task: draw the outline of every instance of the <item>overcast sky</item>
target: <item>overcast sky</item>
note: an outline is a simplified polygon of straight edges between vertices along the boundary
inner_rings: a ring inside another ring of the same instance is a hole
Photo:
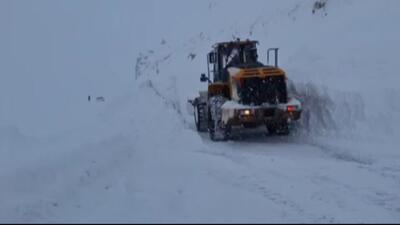
[[[153,8],[153,1],[147,1],[67,0],[69,1],[37,0],[33,1],[27,0],[0,0],[0,120],[3,124],[12,124],[21,127],[31,124],[32,127],[37,125],[34,121],[42,120],[55,121],[62,120],[66,113],[75,113],[77,102],[86,100],[88,94],[110,97],[118,95],[128,86],[132,76],[135,60],[138,52],[145,48],[149,26],[145,18],[152,18]]]

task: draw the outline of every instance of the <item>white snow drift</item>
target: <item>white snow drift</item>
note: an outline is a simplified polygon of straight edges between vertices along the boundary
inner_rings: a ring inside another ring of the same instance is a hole
[[[395,28],[400,15],[400,1],[328,1],[316,8],[314,0],[294,1],[222,1],[155,1],[150,3],[117,1],[59,2],[63,7],[47,1],[35,1],[28,3],[0,2],[0,24],[8,34],[0,37],[0,44],[6,51],[1,51],[0,144],[0,222],[307,222],[311,223],[352,222],[400,222],[400,164],[399,141],[400,107],[397,103],[400,96],[397,56],[399,51],[400,31]],[[260,40],[259,57],[264,62],[267,47],[280,47],[280,66],[285,69],[290,80],[290,93],[302,101],[304,114],[289,137],[273,137],[260,134],[244,135],[243,139],[214,144],[207,136],[196,132],[192,116],[185,103],[207,87],[199,81],[200,74],[206,71],[206,54],[215,42],[229,40],[237,37]],[[87,102],[88,94],[106,97],[104,102]],[[30,62],[31,57],[17,57],[25,52],[38,58]],[[37,53],[44,48],[52,57]],[[65,44],[71,39],[76,44]],[[55,35],[52,30],[63,33]]]

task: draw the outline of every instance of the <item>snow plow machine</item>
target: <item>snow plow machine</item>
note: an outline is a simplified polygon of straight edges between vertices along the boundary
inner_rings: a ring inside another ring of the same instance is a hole
[[[278,48],[270,48],[267,52],[267,66],[258,61],[257,48],[258,41],[252,41],[248,40],[242,41],[238,39],[234,41],[218,43],[212,46],[213,50],[207,55],[207,65],[208,73],[200,75],[200,82],[208,82],[208,90],[199,92],[199,96],[188,101],[194,108],[194,118],[197,130],[200,132],[209,132],[210,138],[214,141],[224,141],[230,139],[233,130],[262,127],[266,128],[269,134],[276,135],[288,135],[290,132],[290,125],[300,118],[302,110],[300,101],[288,96],[287,79],[286,74],[282,69],[278,67]],[[269,65],[270,53],[274,53],[274,65]]]

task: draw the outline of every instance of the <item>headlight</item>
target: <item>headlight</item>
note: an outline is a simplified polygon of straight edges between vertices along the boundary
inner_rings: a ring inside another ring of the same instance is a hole
[[[239,115],[244,116],[248,116],[252,115],[252,111],[249,109],[242,109],[238,111]]]

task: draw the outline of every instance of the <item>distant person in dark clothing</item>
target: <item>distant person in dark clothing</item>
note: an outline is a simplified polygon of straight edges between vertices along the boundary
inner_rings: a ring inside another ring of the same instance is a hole
[[[91,98],[90,94],[89,96],[88,94],[88,100],[90,103]]]

